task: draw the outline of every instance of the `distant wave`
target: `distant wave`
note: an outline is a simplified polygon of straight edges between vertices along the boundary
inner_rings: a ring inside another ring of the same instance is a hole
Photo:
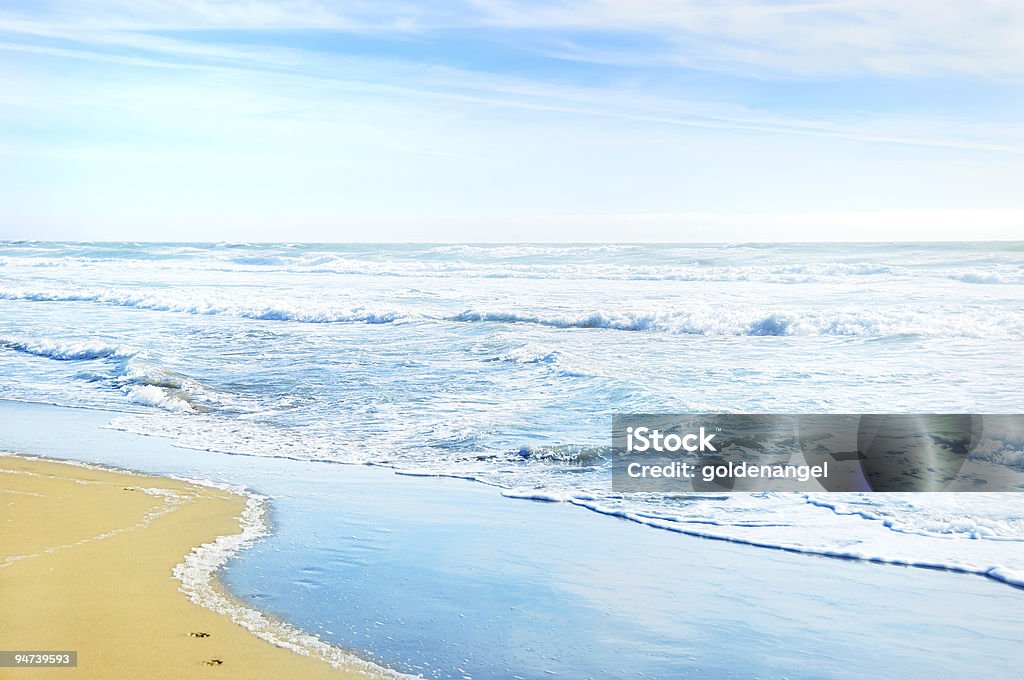
[[[0,299],[19,300],[42,302],[86,302],[156,311],[176,312],[200,315],[225,315],[257,320],[288,321],[307,323],[338,323],[351,322],[374,323],[390,323],[408,317],[403,312],[383,310],[377,311],[356,307],[345,309],[315,305],[295,306],[281,305],[241,305],[189,293],[161,294],[106,292],[68,294],[54,291],[29,291],[13,289],[0,290]]]
[[[412,318],[410,314],[394,311],[368,311],[355,308],[348,311],[340,311],[328,309],[307,311],[277,307],[268,307],[257,309],[247,310],[243,309],[232,312],[229,309],[226,313],[233,314],[243,318],[258,320],[289,321],[304,323],[347,323],[385,324]]]
[[[782,264],[736,263],[704,253],[700,258],[683,256],[640,258],[632,246],[544,248],[531,246],[488,248],[472,246],[439,246],[415,258],[352,254],[295,252],[286,249],[269,252],[240,252],[232,248],[207,250],[182,249],[157,255],[150,253],[137,253],[52,256],[0,256],[0,267],[28,267],[101,270],[178,271],[268,272],[318,275],[422,278],[649,281],[791,284],[835,283],[891,279],[946,279],[965,283],[1024,284],[1024,275],[1003,265],[990,269],[963,269],[963,263],[950,262],[938,267],[870,262],[815,262]]]
[[[971,271],[966,272],[950,274],[949,278],[966,283],[994,285],[1003,284],[1024,284],[1024,276],[1007,274],[1006,272],[996,271]]]
[[[689,262],[653,265],[604,261],[598,258],[588,262],[561,263],[557,261],[542,263],[525,263],[457,260],[382,260],[320,255],[245,254],[227,258],[148,259],[91,257],[25,258],[0,257],[0,266],[59,268],[86,266],[90,268],[112,267],[144,271],[189,269],[199,271],[256,272],[410,278],[451,278],[496,279],[647,281],[714,282],[749,282],[797,284],[844,280],[872,276],[909,276],[915,274],[888,266],[865,263],[835,263],[831,264],[722,266]]]
[[[267,304],[220,295],[207,296],[186,290],[157,293],[121,292],[68,293],[0,288],[0,299],[48,302],[87,302],[148,310],[204,315],[223,315],[256,320],[308,323],[348,323],[385,324],[414,321],[472,323],[524,324],[566,329],[600,329],[639,332],[654,332],[678,335],[803,337],[810,336],[894,336],[967,337],[998,339],[1024,339],[1024,313],[1005,313],[993,318],[982,309],[927,312],[904,309],[834,308],[823,310],[784,310],[760,312],[739,307],[718,307],[660,311],[612,310],[571,313],[471,308],[452,314],[421,306],[369,308],[361,304],[329,304],[300,299]]]
[[[608,329],[626,331],[645,331],[684,335],[731,336],[867,336],[916,335],[962,337],[1017,338],[1024,336],[1024,317],[992,321],[976,324],[960,315],[950,315],[949,319],[938,318],[933,315],[909,311],[838,310],[779,312],[760,314],[739,310],[678,311],[658,313],[624,312],[597,312],[581,315],[545,315],[500,311],[480,311],[469,309],[447,319],[462,322],[522,323],[569,329]]]
[[[633,252],[646,250],[645,246],[634,244],[562,245],[510,244],[483,245],[451,244],[433,247],[428,250],[427,254],[436,254],[505,259],[527,257],[554,257],[600,255],[604,256],[613,253]]]

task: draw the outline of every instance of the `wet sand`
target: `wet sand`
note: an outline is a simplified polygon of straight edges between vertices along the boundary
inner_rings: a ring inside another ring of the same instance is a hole
[[[0,457],[0,650],[77,650],[79,664],[74,668],[0,668],[0,679],[147,678],[153,679],[216,678],[342,678],[383,676],[356,660],[344,668],[267,643],[227,617],[195,604],[179,588],[182,584],[171,572],[194,547],[213,541],[217,536],[238,534],[246,498],[228,491],[160,477],[151,477],[15,456]]]

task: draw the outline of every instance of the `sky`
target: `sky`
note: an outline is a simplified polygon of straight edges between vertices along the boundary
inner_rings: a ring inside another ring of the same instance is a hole
[[[0,239],[195,241],[350,241],[377,242],[923,240],[1024,239],[1024,3],[1017,0],[446,0],[400,1],[0,0]]]

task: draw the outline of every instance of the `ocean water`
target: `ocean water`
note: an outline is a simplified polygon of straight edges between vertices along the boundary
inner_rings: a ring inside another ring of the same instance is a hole
[[[876,680],[882,668],[887,676],[905,678],[1019,678],[1024,635],[1024,592],[989,579],[942,571],[833,559],[684,536],[612,519],[568,504],[530,503],[505,498],[493,487],[461,479],[399,475],[387,468],[181,449],[168,439],[109,429],[111,412],[0,400],[0,449],[251,489],[267,501],[250,498],[265,510],[247,532],[258,541],[245,548],[245,534],[203,546],[176,569],[186,593],[204,605],[227,614],[257,634],[302,648],[329,651],[329,658],[349,657],[352,651],[395,670],[429,678],[525,680],[535,678],[736,678]],[[230,604],[208,587],[207,575],[213,567],[238,601]]]
[[[1024,244],[437,245],[175,244],[18,242],[0,244],[0,398],[107,409],[115,429],[169,437],[182,447],[289,459],[389,466],[405,474],[461,477],[500,488],[509,497],[556,501],[682,533],[794,551],[952,569],[1024,586],[1024,496],[1016,494],[787,494],[628,496],[612,494],[607,455],[611,414],[619,412],[1022,412],[1024,386]],[[1018,449],[972,453],[1015,474],[1024,472],[1024,441]]]

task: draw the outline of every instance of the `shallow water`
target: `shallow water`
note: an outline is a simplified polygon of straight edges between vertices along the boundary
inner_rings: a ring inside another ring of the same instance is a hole
[[[0,401],[0,449],[248,486],[271,498],[273,535],[231,561],[224,577],[231,590],[243,600],[317,634],[326,641],[357,650],[395,668],[431,677],[516,678],[553,677],[876,678],[882,668],[891,677],[1016,677],[1024,638],[1024,591],[975,576],[786,553],[671,534],[563,504],[534,503],[503,497],[497,489],[457,479],[404,477],[384,468],[203,452],[173,447],[169,441],[103,428],[117,413]]]

